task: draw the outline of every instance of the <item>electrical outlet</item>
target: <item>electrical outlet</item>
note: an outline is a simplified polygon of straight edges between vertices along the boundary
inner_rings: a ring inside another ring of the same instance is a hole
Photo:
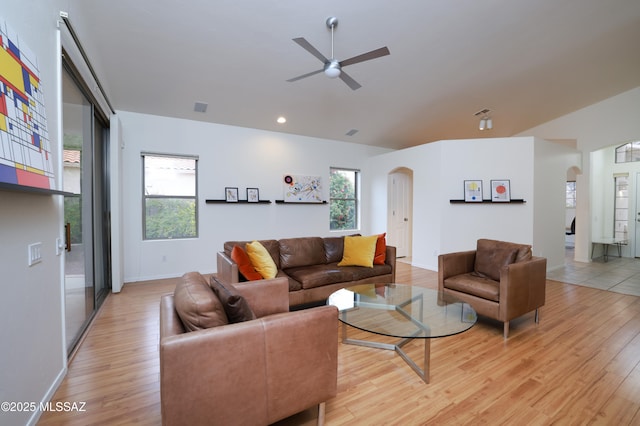
[[[28,266],[31,266],[42,261],[42,244],[43,243],[39,242],[38,243],[34,243],[29,245],[28,248]]]

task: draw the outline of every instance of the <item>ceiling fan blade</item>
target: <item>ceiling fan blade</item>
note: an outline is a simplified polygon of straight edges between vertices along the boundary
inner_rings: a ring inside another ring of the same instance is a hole
[[[340,66],[342,67],[373,59],[391,54],[389,50],[386,46],[381,48],[373,50],[369,52],[344,60],[340,62]]]
[[[314,56],[324,63],[328,63],[330,59],[328,59],[314,47],[304,38],[302,37],[300,37],[298,38],[291,39],[298,44]]]
[[[294,82],[307,77],[320,73],[324,70],[322,69],[321,69],[302,75],[286,80],[288,82]]]
[[[352,90],[356,90],[363,86],[358,83],[354,80],[354,79],[344,72],[342,69],[339,78],[349,86]]]

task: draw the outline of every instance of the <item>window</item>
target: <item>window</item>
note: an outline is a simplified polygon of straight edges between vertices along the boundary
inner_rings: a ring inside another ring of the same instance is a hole
[[[617,163],[635,162],[640,161],[640,141],[634,141],[620,146],[616,148],[615,161]]]
[[[576,208],[576,182],[574,181],[570,181],[566,182],[566,208]]]
[[[359,205],[359,171],[346,169],[330,168],[330,230],[353,230],[358,229]]]
[[[143,154],[143,183],[144,193],[143,236],[144,240],[183,238],[197,238],[197,157],[176,156],[152,154]]]
[[[628,191],[628,176],[617,176],[613,178],[615,182],[614,229],[614,238],[619,239],[627,239],[628,223],[628,208],[629,204]]]

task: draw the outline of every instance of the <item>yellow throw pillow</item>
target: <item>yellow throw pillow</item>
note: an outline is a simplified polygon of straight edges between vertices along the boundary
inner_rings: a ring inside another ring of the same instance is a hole
[[[251,263],[257,272],[265,279],[271,279],[276,277],[277,273],[277,268],[273,259],[265,247],[259,241],[255,241],[246,244],[246,251]]]
[[[338,264],[338,266],[356,266],[373,267],[373,263],[378,235],[374,235],[370,236],[345,236],[344,243],[343,258]]]

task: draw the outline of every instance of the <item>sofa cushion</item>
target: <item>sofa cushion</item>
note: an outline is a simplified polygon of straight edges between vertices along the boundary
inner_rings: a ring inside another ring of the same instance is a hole
[[[374,235],[370,236],[344,236],[344,248],[342,260],[338,264],[338,266],[356,266],[373,267],[373,260],[375,253],[376,246],[378,235]]]
[[[497,302],[499,302],[499,282],[486,278],[477,276],[472,273],[468,273],[451,277],[444,280],[444,287],[450,289],[458,291],[466,294],[470,294],[481,298]]]
[[[174,303],[176,311],[187,331],[194,331],[228,324],[229,322],[223,306],[221,302],[209,286],[205,278],[199,272],[190,272],[183,275],[176,286],[174,293]]]
[[[341,267],[352,274],[352,281],[357,281],[369,278],[375,277],[392,273],[392,267],[386,264],[384,265],[373,265],[373,268],[355,266]]]
[[[255,319],[257,318],[242,295],[240,295],[236,288],[230,284],[225,284],[217,280],[215,276],[211,276],[210,286],[213,291],[218,297],[228,318],[229,323],[234,323],[247,321]]]
[[[258,241],[253,241],[253,242],[246,244],[246,248],[248,256],[255,270],[265,279],[272,279],[276,277],[278,269],[270,254],[264,246]]]
[[[251,263],[250,259],[246,252],[239,244],[233,247],[231,254],[231,259],[238,265],[238,269],[240,273],[245,279],[250,280],[259,280],[263,278],[261,274],[257,272]]]
[[[323,238],[323,242],[325,251],[326,258],[325,263],[336,263],[341,261],[343,255],[344,241],[344,237],[340,236],[341,237],[329,237]]]
[[[280,262],[280,269],[285,269],[303,266],[322,264],[326,263],[325,245],[321,237],[304,237],[302,238],[292,238],[279,240]]]
[[[498,281],[500,280],[500,270],[504,267],[514,262],[519,249],[511,244],[504,244],[501,242],[490,240],[484,240],[482,239],[477,241],[477,246],[475,259],[474,270],[475,275]]]
[[[386,260],[386,233],[378,235],[374,257],[373,264],[376,265],[384,265]]]
[[[352,281],[352,272],[347,268],[338,267],[336,263],[324,264],[293,268],[287,269],[283,271],[290,277],[301,284],[303,289],[312,288],[330,284]]]

